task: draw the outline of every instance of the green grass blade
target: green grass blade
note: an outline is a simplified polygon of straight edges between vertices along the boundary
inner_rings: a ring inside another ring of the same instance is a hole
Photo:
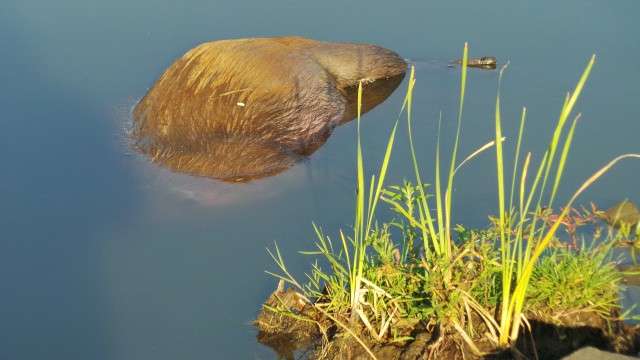
[[[521,117],[518,133],[516,148],[515,153],[515,157],[513,167],[511,186],[511,191],[509,205],[509,211],[511,212],[513,209],[513,203],[517,173],[519,158],[521,150],[521,146],[524,130],[526,118],[526,107],[523,107]]]
[[[461,70],[461,78],[457,124],[456,134],[453,147],[451,161],[447,183],[445,201],[445,236],[447,244],[446,248],[444,249],[447,253],[450,251],[451,233],[450,227],[451,217],[451,201],[453,190],[454,171],[456,167],[457,153],[459,145],[461,130],[461,126],[466,88],[466,84],[468,61],[468,43],[464,44],[463,54]]]
[[[424,184],[422,180],[413,140],[412,127],[412,103],[413,89],[415,85],[415,67],[412,66],[411,69],[408,88],[405,98],[405,104],[407,104],[407,127],[409,144],[413,168],[419,193],[418,199],[419,203],[418,211],[420,220],[422,224],[426,223],[428,225],[422,227],[422,237],[425,254],[429,251],[428,239],[432,239],[435,243],[436,233],[427,199],[427,196],[424,190]],[[439,248],[435,250],[439,253]]]
[[[498,226],[499,232],[502,272],[502,288],[501,315],[500,320],[501,332],[500,341],[501,345],[505,345],[509,341],[502,334],[506,334],[511,323],[511,315],[508,311],[508,306],[510,302],[512,270],[512,264],[510,252],[510,244],[506,235],[508,231],[505,221],[505,200],[504,177],[504,159],[502,142],[498,140],[502,138],[500,95],[500,86],[504,68],[500,72],[498,79],[498,90],[495,105],[495,115],[496,167],[498,200],[499,222]]]
[[[442,255],[446,251],[445,236],[444,213],[442,197],[440,168],[440,146],[441,126],[442,114],[440,117],[438,124],[438,132],[436,148],[435,169],[435,186],[436,208],[438,231],[437,241],[436,252],[437,254]]]
[[[555,156],[562,132],[565,124],[576,102],[580,95],[589,76],[595,61],[595,55],[593,55],[582,74],[574,90],[565,102],[560,114],[557,125],[552,138],[549,149],[549,157],[541,191],[542,189],[541,197],[546,187],[546,182],[551,168],[554,163]],[[552,201],[549,201],[548,206],[552,207]]]
[[[581,114],[578,114],[575,118],[571,126],[564,144],[559,161],[554,182],[550,199],[550,203],[552,203],[557,193],[557,190],[564,171],[565,166],[567,157],[571,146],[576,125],[579,119]]]
[[[376,207],[382,191],[388,168],[389,162],[394,144],[396,131],[398,126],[398,121],[396,121],[389,137],[385,153],[381,167],[379,173],[377,185],[373,197],[373,204],[370,211],[367,225],[366,234],[370,231],[372,222],[374,217]],[[373,180],[372,185],[373,187]]]

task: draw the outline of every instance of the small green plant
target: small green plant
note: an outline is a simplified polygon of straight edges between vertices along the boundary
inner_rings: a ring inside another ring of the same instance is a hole
[[[553,250],[549,255],[541,259],[533,271],[526,299],[527,306],[532,312],[547,313],[550,308],[554,309],[555,315],[570,314],[577,311],[598,313],[602,318],[610,318],[613,310],[620,310],[619,297],[622,275],[616,268],[616,261],[612,260],[609,254],[610,243],[605,243],[597,245],[584,246],[577,252],[561,248]]]
[[[441,180],[441,151],[439,135],[437,140],[432,187],[423,181],[412,133],[412,107],[415,72],[411,67],[407,90],[399,116],[392,129],[379,171],[366,182],[360,131],[362,84],[358,88],[356,195],[353,233],[339,232],[339,241],[334,242],[314,223],[316,249],[302,253],[318,257],[307,277],[308,284],[300,284],[288,271],[278,248],[269,252],[280,269],[280,274],[270,273],[289,283],[301,292],[304,298],[360,343],[371,356],[376,358],[357,333],[357,328],[363,327],[371,339],[378,342],[404,342],[417,327],[439,326],[443,334],[458,334],[475,354],[482,354],[474,339],[485,336],[497,347],[506,347],[516,343],[526,312],[551,306],[558,309],[585,309],[603,314],[616,306],[619,278],[613,265],[604,258],[608,250],[598,247],[576,253],[562,250],[543,258],[561,225],[571,224],[571,209],[578,196],[620,161],[627,158],[640,158],[639,154],[626,154],[613,159],[584,182],[557,215],[549,216],[543,210],[552,207],[566,166],[579,114],[570,119],[574,107],[594,65],[595,57],[591,58],[573,91],[566,97],[547,149],[535,167],[532,153],[527,153],[522,163],[521,154],[526,118],[526,107],[522,112],[510,174],[505,171],[505,151],[500,100],[500,84],[504,68],[500,72],[495,107],[495,133],[493,139],[460,161],[458,157],[466,84],[468,46],[464,44],[456,133],[446,176]],[[456,176],[464,164],[490,148],[495,148],[498,208],[491,227],[484,230],[469,230],[461,226],[453,226],[452,196]],[[408,138],[415,180],[385,187],[385,181],[400,117],[406,110]],[[400,218],[377,224],[375,216],[379,200],[387,203]],[[393,236],[399,232],[400,240],[393,242]],[[570,299],[558,293],[571,293]],[[506,183],[510,175],[510,188]]]

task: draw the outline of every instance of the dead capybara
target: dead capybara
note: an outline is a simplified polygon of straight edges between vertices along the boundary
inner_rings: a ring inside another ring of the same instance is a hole
[[[134,109],[134,128],[132,133],[136,148],[150,156],[152,160],[177,171],[229,181],[245,181],[275,174],[288,168],[301,158],[314,152],[328,139],[334,127],[354,119],[357,111],[357,90],[359,81],[363,80],[363,113],[384,101],[402,81],[407,67],[405,61],[394,52],[375,45],[322,42],[299,37],[279,37],[224,40],[205,43],[190,50],[168,68]]]

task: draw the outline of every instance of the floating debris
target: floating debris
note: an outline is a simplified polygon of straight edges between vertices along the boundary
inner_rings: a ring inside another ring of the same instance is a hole
[[[496,69],[497,61],[496,57],[488,56],[483,57],[475,58],[468,58],[467,66],[470,67],[488,70],[492,70]],[[459,59],[449,64],[449,67],[454,67],[462,64],[462,59]]]

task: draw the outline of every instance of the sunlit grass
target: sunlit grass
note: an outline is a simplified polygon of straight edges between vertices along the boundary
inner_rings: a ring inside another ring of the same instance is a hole
[[[600,247],[576,255],[572,252],[557,252],[541,259],[578,196],[620,161],[627,158],[640,158],[639,154],[625,154],[614,159],[597,171],[579,187],[552,223],[541,220],[542,209],[553,206],[568,160],[579,115],[572,113],[595,63],[595,55],[590,59],[573,91],[566,96],[546,151],[539,157],[529,152],[522,154],[526,120],[526,107],[522,110],[514,149],[507,147],[502,127],[500,85],[505,67],[499,73],[495,110],[493,139],[458,162],[467,75],[468,47],[465,43],[461,65],[459,101],[455,136],[446,173],[442,174],[440,134],[437,139],[432,184],[426,183],[415,148],[412,121],[413,90],[416,82],[415,71],[411,68],[407,89],[400,114],[392,129],[377,173],[367,178],[360,132],[362,84],[358,88],[356,187],[353,232],[339,232],[337,241],[333,241],[315,224],[315,249],[303,253],[318,257],[320,261],[314,262],[306,284],[299,283],[288,271],[277,247],[270,253],[280,270],[275,276],[289,283],[303,293],[306,298],[366,347],[353,329],[363,326],[371,339],[380,342],[404,342],[420,324],[438,324],[443,334],[458,334],[475,354],[481,353],[474,339],[485,336],[497,347],[506,347],[516,342],[528,310],[541,309],[543,303],[558,309],[580,309],[604,314],[616,303],[619,278],[604,257],[607,251]],[[497,199],[497,212],[493,226],[483,231],[455,227],[452,199],[456,175],[463,165],[493,147],[495,152]],[[385,186],[400,117],[405,112],[414,180],[400,185]],[[377,224],[375,214],[382,199],[400,218]],[[392,229],[400,229],[400,241],[393,242]],[[478,318],[486,330],[483,335],[476,330]],[[570,292],[572,301],[560,296],[559,292]],[[505,164],[506,153],[513,157],[513,163]]]
[[[609,256],[607,247],[611,245],[606,243],[599,245],[593,244],[585,245],[577,252],[564,249],[555,249],[550,254],[539,261],[533,271],[526,299],[527,307],[533,311],[544,314],[550,309],[554,309],[556,316],[563,314],[571,314],[577,311],[598,313],[604,318],[612,317],[611,309],[616,309],[620,307],[619,300],[620,283],[622,282],[622,274],[616,269],[616,261]]]

